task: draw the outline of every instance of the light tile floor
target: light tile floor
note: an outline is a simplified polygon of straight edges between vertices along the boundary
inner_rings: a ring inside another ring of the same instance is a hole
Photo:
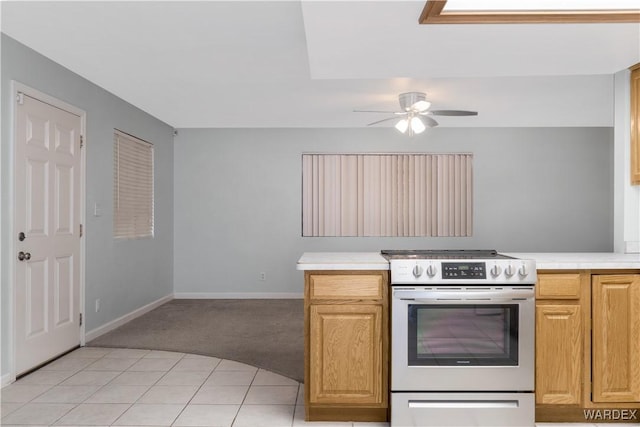
[[[234,361],[181,353],[132,349],[115,349],[86,347],[74,351],[11,384],[1,390],[1,425],[6,426],[16,425],[95,426],[138,426],[293,427],[310,425],[304,421],[303,388],[300,383],[268,371]],[[315,427],[332,426],[366,426],[371,427],[388,426],[387,423],[349,423],[311,423]]]
[[[210,357],[171,352],[130,349],[116,349],[85,347],[74,351],[11,384],[1,390],[1,425],[6,426],[18,425],[55,426],[140,426],[289,427],[308,426],[321,427],[387,427],[388,423],[345,423],[304,422],[303,386],[294,380],[242,363]],[[593,427],[597,424],[538,424],[545,427]]]

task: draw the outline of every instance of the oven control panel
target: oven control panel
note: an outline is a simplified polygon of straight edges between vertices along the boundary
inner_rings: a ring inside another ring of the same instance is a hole
[[[537,279],[535,260],[510,259],[491,260],[487,259],[467,261],[463,260],[402,259],[390,259],[391,284],[449,284],[453,285],[468,284],[476,285],[495,284],[535,284]]]
[[[472,279],[486,279],[486,264],[483,262],[442,262],[442,275],[443,279],[455,279],[459,280]]]

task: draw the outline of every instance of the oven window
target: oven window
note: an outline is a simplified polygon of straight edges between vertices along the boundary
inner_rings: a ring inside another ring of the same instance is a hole
[[[437,305],[409,304],[408,317],[408,351],[409,366],[428,366],[433,365],[456,366],[518,366],[518,304],[482,305]]]

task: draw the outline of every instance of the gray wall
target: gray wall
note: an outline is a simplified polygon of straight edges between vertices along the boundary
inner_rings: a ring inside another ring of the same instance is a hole
[[[7,373],[8,294],[9,228],[11,155],[9,93],[12,78],[87,111],[86,328],[87,332],[168,294],[267,293],[302,293],[302,274],[295,270],[295,262],[304,251],[377,251],[384,248],[496,248],[502,251],[611,251],[613,246],[612,130],[608,128],[481,128],[447,128],[430,130],[423,136],[409,139],[388,128],[368,129],[305,129],[181,130],[172,148],[172,128],[6,36],[2,34],[1,65],[2,112],[1,181],[2,190],[1,219],[1,339],[2,375]],[[470,238],[301,238],[301,153],[308,152],[451,152],[474,152],[475,198],[474,236]],[[112,137],[114,127],[155,143],[156,235],[153,240],[115,242],[112,237]],[[102,204],[103,217],[91,216],[95,202]],[[94,299],[101,298],[101,312],[93,313]],[[266,273],[266,281],[259,281],[260,272]]]
[[[173,128],[10,38],[3,34],[1,40],[2,130],[1,164],[2,176],[2,250],[1,267],[2,375],[8,372],[7,359],[10,349],[8,345],[8,309],[10,305],[8,267],[13,260],[8,251],[10,240],[9,231],[10,194],[11,149],[10,130],[10,81],[13,79],[82,109],[87,112],[86,191],[87,204],[86,221],[86,331],[89,331],[173,292]],[[114,127],[154,143],[155,151],[155,238],[149,239],[117,242],[112,238],[113,134]],[[103,215],[98,217],[91,216],[96,202],[102,206]],[[94,301],[97,297],[101,299],[101,312],[94,313]]]
[[[175,193],[174,286],[176,294],[239,293],[301,293],[303,275],[294,269],[296,261],[304,251],[373,251],[396,248],[494,248],[502,251],[525,252],[582,251],[611,251],[613,246],[612,128],[435,128],[418,137],[408,138],[389,128],[376,129],[247,129],[241,130],[181,129],[175,140]],[[474,156],[474,236],[469,238],[301,238],[301,154],[305,152],[472,152]],[[266,281],[259,281],[260,272],[266,272]]]

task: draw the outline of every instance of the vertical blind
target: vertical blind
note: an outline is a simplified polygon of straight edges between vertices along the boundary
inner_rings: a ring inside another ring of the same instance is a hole
[[[154,197],[153,174],[153,148],[152,144],[116,130],[114,134],[114,238],[134,238],[153,237],[154,229]]]
[[[473,211],[472,154],[303,154],[303,236],[405,236],[462,237],[471,236]]]

